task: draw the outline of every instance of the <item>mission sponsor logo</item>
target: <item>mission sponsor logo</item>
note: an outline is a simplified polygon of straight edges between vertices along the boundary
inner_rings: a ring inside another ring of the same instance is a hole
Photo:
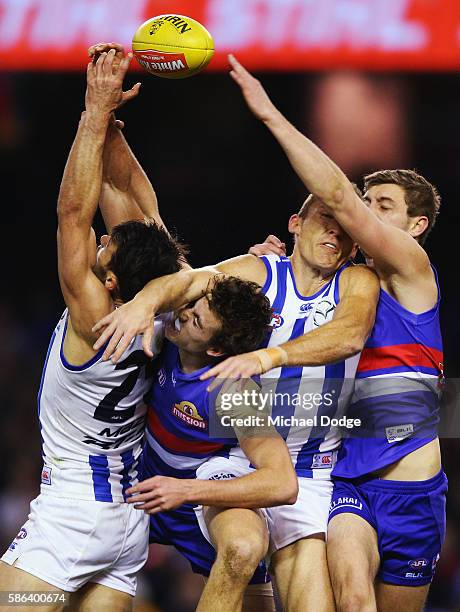
[[[189,425],[198,429],[205,430],[207,429],[207,424],[204,419],[200,416],[196,407],[193,403],[186,401],[181,402],[173,405],[172,410],[172,414],[188,425]]]

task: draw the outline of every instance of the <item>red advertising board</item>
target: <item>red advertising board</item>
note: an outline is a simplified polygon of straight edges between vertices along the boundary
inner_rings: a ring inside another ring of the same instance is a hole
[[[233,52],[252,70],[305,70],[347,68],[358,68],[374,70],[460,70],[460,0],[0,0],[0,70],[80,70],[86,64],[86,47],[98,41],[120,41],[129,47],[132,35],[141,22],[156,15],[176,13],[192,17],[203,23],[214,36],[216,52],[208,70],[221,70],[226,68],[226,53]]]

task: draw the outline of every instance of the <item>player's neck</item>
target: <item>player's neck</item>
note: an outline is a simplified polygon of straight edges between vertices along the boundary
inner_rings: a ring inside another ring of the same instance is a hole
[[[294,251],[290,258],[292,268],[294,275],[297,291],[302,295],[307,297],[313,295],[317,292],[329,282],[333,276],[335,272],[325,271],[318,268],[314,268],[306,263],[301,257],[299,253]]]
[[[211,356],[206,353],[191,353],[183,349],[179,349],[179,356],[181,368],[184,373],[189,374],[201,369],[207,366],[212,365],[216,362],[216,358]]]

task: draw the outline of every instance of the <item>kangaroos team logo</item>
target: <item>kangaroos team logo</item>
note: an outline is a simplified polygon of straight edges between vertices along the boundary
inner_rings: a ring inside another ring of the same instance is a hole
[[[181,402],[173,405],[172,410],[172,414],[187,424],[193,427],[204,430],[207,429],[207,424],[201,416],[200,416],[196,407],[193,403],[186,401]]]
[[[315,326],[320,326],[330,319],[333,312],[336,306],[328,299],[324,299],[317,304],[314,310],[313,317],[313,322]]]
[[[283,325],[284,321],[283,317],[281,315],[274,313],[271,322],[271,326],[273,329],[277,329]]]

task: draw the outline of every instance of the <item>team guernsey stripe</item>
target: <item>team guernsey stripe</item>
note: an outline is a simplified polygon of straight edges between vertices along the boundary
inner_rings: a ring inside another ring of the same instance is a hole
[[[96,501],[109,502],[113,502],[111,491],[110,481],[109,483],[110,471],[108,465],[108,457],[101,455],[89,455],[89,463],[92,470],[92,475],[95,498]]]
[[[135,461],[132,450],[128,450],[121,454],[121,457],[123,465],[122,477],[121,481],[123,498],[127,500],[126,491],[131,485],[130,476],[130,472],[133,466]]]
[[[414,343],[412,344],[404,344],[372,348],[365,348],[362,353],[359,363],[358,368],[359,373],[375,370],[381,370],[389,368],[398,368],[405,365],[411,369],[418,368],[432,368],[440,372],[440,366],[443,362],[443,353],[437,349]]]
[[[148,426],[151,432],[159,443],[167,450],[174,452],[186,454],[193,453],[197,454],[210,455],[224,448],[224,444],[204,441],[193,441],[178,437],[174,434],[168,431],[163,425],[152,407],[148,414]]]

